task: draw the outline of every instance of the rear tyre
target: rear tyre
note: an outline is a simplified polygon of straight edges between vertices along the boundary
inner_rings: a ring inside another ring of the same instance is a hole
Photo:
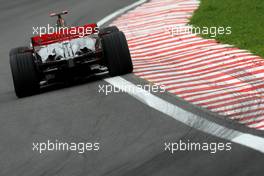
[[[131,57],[126,38],[123,32],[116,32],[111,34],[103,36],[102,39],[102,45],[103,49],[104,59],[108,68],[110,76],[116,76],[131,73],[133,70],[133,63],[132,65]]]
[[[23,53],[27,50],[29,50],[29,48],[25,46],[20,47],[14,48],[10,50],[9,55],[11,58],[11,55]]]
[[[21,98],[23,97],[32,95],[37,93],[38,92],[40,87],[39,82],[38,72],[37,71],[34,62],[34,58],[32,54],[33,53],[27,52],[26,53],[12,54],[11,53],[10,60],[10,65],[12,73],[13,79],[14,87],[17,97]]]
[[[115,26],[112,26],[108,27],[100,29],[99,34],[101,36],[113,33],[118,32],[119,32],[119,29]]]

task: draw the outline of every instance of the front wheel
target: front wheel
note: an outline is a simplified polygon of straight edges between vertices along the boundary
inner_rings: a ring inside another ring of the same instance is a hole
[[[19,98],[32,95],[38,92],[40,87],[39,82],[38,72],[37,71],[34,62],[34,58],[31,52],[24,52],[26,53],[22,53],[10,55],[10,65],[12,73],[13,79],[14,87],[16,94]]]
[[[111,34],[103,36],[102,39],[103,56],[109,71],[110,76],[116,76],[131,73],[133,70],[133,65],[131,59],[131,57],[126,38],[123,32],[119,32],[111,33]]]

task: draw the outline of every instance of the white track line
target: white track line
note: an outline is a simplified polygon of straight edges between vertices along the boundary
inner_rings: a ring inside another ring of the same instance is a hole
[[[218,137],[224,139],[230,140],[231,141],[248,147],[261,152],[264,153],[264,138],[230,129],[193,114],[182,109],[144,90],[138,87],[132,83],[120,77],[115,77],[113,78],[105,79],[105,81],[122,90],[135,98],[141,102],[156,110],[169,116],[180,122],[184,123],[184,124],[194,128]],[[125,87],[129,87],[129,89],[125,89]]]
[[[118,16],[133,8],[134,8],[148,1],[146,0],[140,0],[128,6],[116,11],[116,12],[113,13],[107,16],[100,20],[97,24],[98,26],[102,26],[106,23],[112,20]]]

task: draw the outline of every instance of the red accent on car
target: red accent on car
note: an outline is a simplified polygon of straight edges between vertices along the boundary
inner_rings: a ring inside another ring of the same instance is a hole
[[[53,43],[60,42],[67,40],[70,40],[75,38],[79,38],[93,34],[97,32],[96,27],[97,29],[97,24],[87,24],[87,25],[75,27],[70,27],[67,29],[62,29],[57,32],[50,34],[45,34],[41,36],[35,36],[31,38],[32,40],[32,44],[35,48],[35,46],[39,46],[48,45]]]

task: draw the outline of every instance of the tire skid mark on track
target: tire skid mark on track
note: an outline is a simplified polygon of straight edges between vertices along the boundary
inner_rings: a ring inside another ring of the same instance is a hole
[[[173,36],[166,30],[173,25],[186,25],[193,12],[199,7],[199,1],[195,0],[153,0],[141,5],[116,19],[112,24],[117,26],[126,33],[134,65],[134,73],[138,76],[152,82],[165,86],[168,91],[192,103],[235,120],[252,128],[264,130],[264,102],[260,100],[264,99],[264,73],[264,60],[257,56],[253,55],[247,51],[228,45],[218,43],[214,40],[203,39],[194,35],[181,35]]]

